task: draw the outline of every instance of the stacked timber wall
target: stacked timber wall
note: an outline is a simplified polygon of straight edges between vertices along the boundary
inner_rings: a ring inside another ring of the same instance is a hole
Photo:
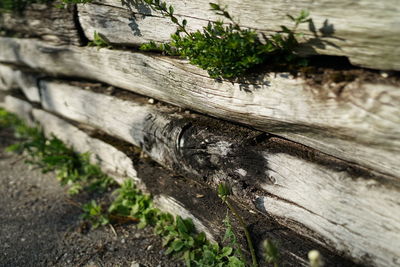
[[[267,34],[275,31],[284,23],[287,12],[295,14],[304,9],[310,10],[314,22],[302,29],[305,35],[298,53],[309,56],[345,56],[354,66],[317,67],[312,73],[263,72],[243,83],[211,80],[206,72],[181,59],[137,51],[137,46],[148,41],[165,42],[176,29],[167,19],[145,7],[114,0],[104,0],[60,10],[50,5],[34,4],[20,14],[1,14],[0,26],[14,37],[0,37],[0,102],[3,107],[18,114],[31,123],[39,123],[48,134],[54,134],[81,152],[91,151],[94,160],[120,181],[128,177],[135,179],[144,189],[153,194],[159,205],[165,209],[193,219],[200,230],[206,232],[209,238],[218,241],[224,233],[221,218],[224,210],[215,193],[216,184],[227,181],[233,188],[236,202],[249,222],[258,246],[263,239],[274,239],[280,243],[285,265],[306,266],[306,252],[314,247],[321,251],[328,266],[342,266],[358,264],[369,266],[398,266],[400,261],[400,83],[398,72],[400,68],[400,10],[395,0],[375,1],[318,1],[221,1],[241,24]],[[207,9],[208,1],[171,1],[179,17],[186,18],[193,31],[216,19]],[[130,158],[133,148],[137,146],[158,164],[180,176],[158,174],[152,178],[147,175],[150,164],[142,166]],[[85,46],[95,32],[102,34],[116,47],[99,49]]]

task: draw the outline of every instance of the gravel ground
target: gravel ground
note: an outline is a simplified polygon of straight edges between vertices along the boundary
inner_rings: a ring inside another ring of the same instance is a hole
[[[151,228],[139,230],[133,225],[114,226],[115,232],[108,226],[93,230],[88,230],[87,225],[80,220],[81,211],[77,204],[82,204],[88,200],[88,196],[82,196],[71,198],[59,184],[52,173],[42,174],[40,170],[32,168],[24,163],[24,158],[4,152],[4,148],[13,141],[13,134],[8,130],[0,129],[0,249],[0,266],[85,266],[89,267],[114,266],[181,266],[182,264],[164,255],[160,238],[154,235]],[[108,198],[107,194],[100,198]]]

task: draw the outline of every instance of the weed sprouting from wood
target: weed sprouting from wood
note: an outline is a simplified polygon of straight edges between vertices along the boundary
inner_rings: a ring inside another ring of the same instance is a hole
[[[99,33],[95,31],[94,33],[93,40],[88,43],[88,46],[94,46],[98,48],[98,49],[102,48],[106,48],[111,49],[112,47],[110,43],[106,38],[105,36],[100,33]]]
[[[222,183],[218,185],[218,195],[221,199],[227,206],[231,212],[237,219],[238,220],[241,227],[245,234],[249,250],[251,254],[252,260],[252,266],[255,267],[259,266],[254,247],[251,237],[243,218],[240,215],[236,209],[230,202],[229,198],[232,193],[231,189],[229,185],[224,183]]]
[[[202,29],[195,32],[189,32],[187,29],[187,19],[180,20],[175,16],[173,6],[169,5],[165,2],[158,0],[136,0],[135,3],[143,2],[148,4],[153,10],[159,12],[163,15],[170,18],[173,23],[177,25],[177,30],[175,34],[171,35],[172,42],[164,44],[157,44],[154,42],[142,45],[141,49],[145,51],[163,51],[168,54],[174,55],[178,55],[189,60],[192,64],[196,65],[207,71],[210,77],[218,79],[234,79],[243,76],[250,70],[258,65],[267,63],[272,64],[282,63],[303,65],[306,64],[305,60],[300,58],[296,55],[295,50],[299,44],[296,38],[296,30],[299,24],[308,22],[309,13],[303,10],[298,17],[288,16],[294,23],[294,27],[290,29],[285,26],[281,26],[281,31],[270,36],[263,35],[262,39],[255,30],[242,28],[232,17],[227,10],[227,8],[214,3],[210,3],[211,10],[228,20],[230,23],[226,24],[221,20],[214,22],[209,22],[207,26]]]

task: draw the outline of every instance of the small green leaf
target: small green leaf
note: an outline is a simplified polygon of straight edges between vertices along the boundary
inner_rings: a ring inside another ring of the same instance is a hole
[[[171,246],[174,250],[176,252],[180,251],[184,246],[184,242],[182,242],[182,241],[178,239],[179,240],[174,240],[171,245]]]
[[[220,10],[220,6],[217,4],[213,3],[209,3],[209,4],[211,8],[211,10],[215,10],[216,11]]]
[[[176,24],[179,24],[178,19],[175,17],[171,17],[171,21]]]
[[[165,252],[166,255],[168,255],[172,253],[173,251],[174,253],[174,248],[172,247],[168,247],[166,251]]]

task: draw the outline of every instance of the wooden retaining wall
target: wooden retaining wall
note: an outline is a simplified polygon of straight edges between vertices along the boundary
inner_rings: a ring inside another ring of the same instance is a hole
[[[242,25],[267,33],[275,32],[280,24],[287,24],[286,13],[294,14],[309,8],[317,33],[307,32],[300,51],[308,55],[346,56],[353,64],[374,69],[319,69],[314,73],[262,72],[242,83],[213,80],[202,70],[181,59],[140,52],[128,46],[136,46],[150,40],[164,43],[175,29],[167,20],[144,6],[122,5],[120,1],[104,0],[63,10],[33,4],[23,16],[15,14],[0,15],[0,26],[19,33],[18,37],[0,37],[0,85],[2,106],[18,114],[31,123],[39,122],[48,134],[52,133],[80,151],[91,151],[96,162],[120,181],[127,176],[133,178],[147,191],[155,195],[157,201],[165,209],[193,219],[198,227],[214,240],[219,240],[223,232],[220,216],[205,216],[210,203],[218,200],[214,190],[219,182],[227,182],[232,185],[236,202],[254,226],[251,230],[258,242],[271,235],[285,245],[282,249],[288,265],[305,265],[306,250],[315,247],[322,251],[329,266],[344,266],[358,264],[369,266],[395,266],[400,264],[400,108],[400,80],[397,73],[400,53],[398,46],[400,23],[397,4],[389,0],[378,3],[368,0],[354,2],[340,1],[333,5],[326,1],[315,3],[304,1],[222,1]],[[123,148],[115,143],[135,145],[167,170],[171,170],[182,176],[185,181],[171,179],[166,174],[157,181],[141,177],[138,167]],[[208,1],[171,1],[179,17],[186,18],[194,31],[215,18],[206,8]],[[96,30],[121,49],[100,49],[80,46],[93,37]],[[186,184],[194,185],[208,201],[200,208],[202,202],[191,189],[184,193]],[[278,225],[284,226],[282,233],[274,234],[265,232]],[[224,206],[216,205],[213,214],[220,214]],[[304,249],[289,244],[289,240],[297,244],[306,244]],[[41,18],[38,10],[47,10]],[[47,27],[49,17],[55,22]],[[381,73],[381,69],[395,71]],[[65,23],[65,27],[58,27],[59,23]]]

